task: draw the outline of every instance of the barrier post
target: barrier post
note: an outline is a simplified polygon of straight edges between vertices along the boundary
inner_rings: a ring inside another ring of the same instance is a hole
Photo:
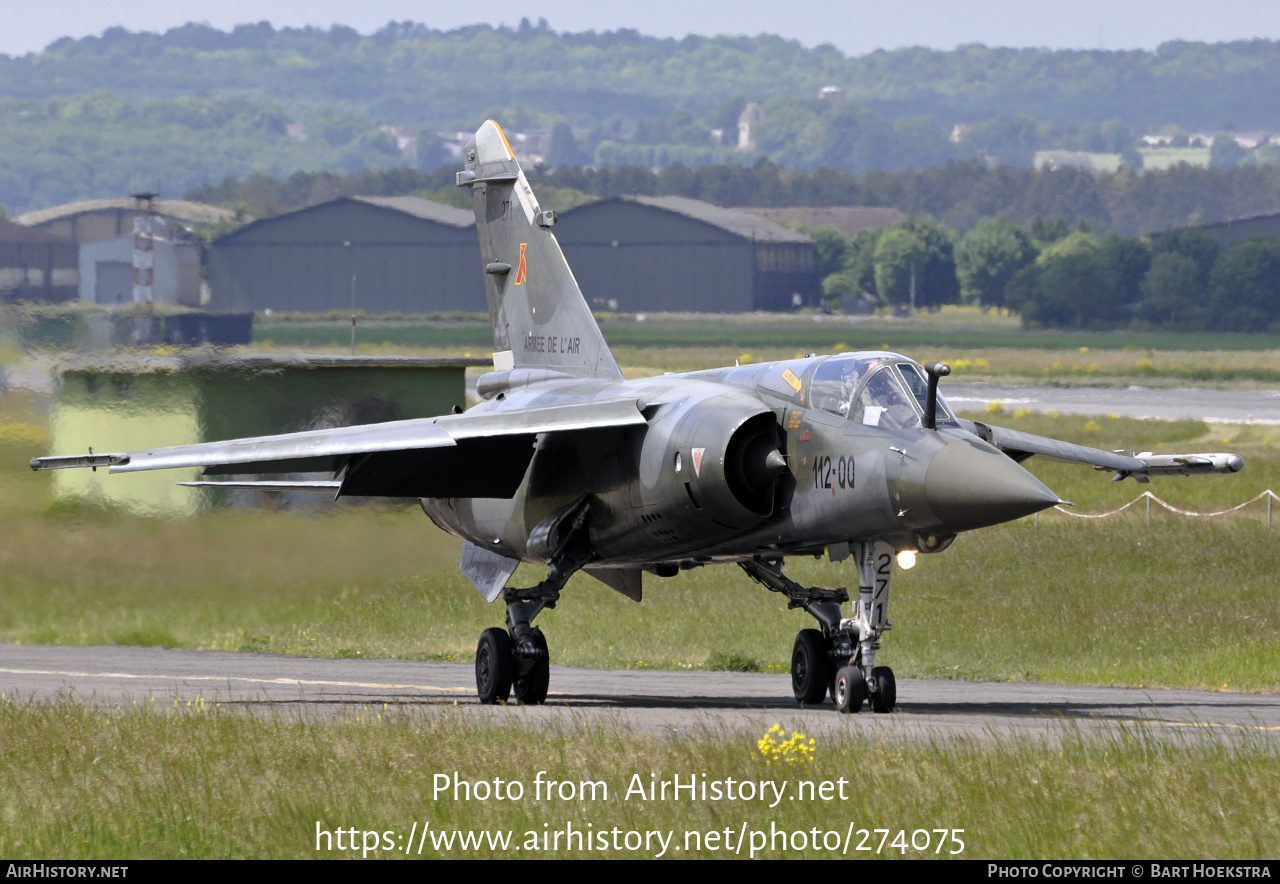
[[[1144,495],[1146,499],[1146,523],[1149,528],[1150,524],[1151,506],[1151,496],[1150,492],[1145,492]]]
[[[1269,490],[1268,492],[1267,505],[1267,527],[1269,532],[1271,530],[1272,522],[1272,516],[1273,502],[1276,495]]]

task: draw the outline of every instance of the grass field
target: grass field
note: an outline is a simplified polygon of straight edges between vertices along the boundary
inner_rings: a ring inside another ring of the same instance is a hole
[[[1280,381],[1280,334],[1145,333],[1137,331],[1091,332],[1022,329],[1015,317],[984,314],[972,308],[948,308],[936,314],[923,313],[916,318],[765,315],[729,316],[655,314],[638,321],[635,315],[601,315],[600,325],[621,366],[654,371],[680,371],[716,367],[739,361],[766,361],[789,358],[809,352],[827,353],[849,349],[891,349],[919,359],[950,359],[958,378],[1020,378],[1073,383],[1174,382]],[[457,355],[487,355],[493,343],[487,317],[450,316],[433,319],[369,319],[360,326],[357,349],[361,352],[448,352]],[[307,318],[259,320],[255,325],[255,347],[346,350],[350,340],[348,318],[321,319]]]
[[[839,832],[883,828],[909,842],[916,830],[961,829],[967,858],[1266,858],[1280,853],[1280,750],[1262,735],[1246,732],[1151,734],[1136,726],[1104,737],[1063,730],[1061,740],[819,738],[808,762],[765,764],[754,735],[709,733],[659,739],[607,724],[531,733],[513,708],[511,727],[375,707],[326,718],[241,713],[196,705],[98,711],[69,702],[39,706],[0,697],[6,763],[0,771],[0,855],[75,858],[316,857],[316,826],[406,835],[416,820],[437,831],[511,831],[516,845],[553,828],[665,832],[681,848],[689,834],[728,829]],[[218,510],[175,522],[52,499],[50,475],[30,473],[26,460],[47,450],[45,402],[12,391],[0,403],[0,641],[181,646],[310,655],[472,660],[479,631],[503,620],[457,572],[460,543],[436,530],[415,507],[345,504],[302,511]],[[1189,519],[1139,505],[1106,521],[1077,520],[1056,512],[969,535],[893,579],[893,629],[879,657],[903,676],[1274,691],[1280,688],[1280,521],[1268,532],[1262,504],[1221,519]],[[574,577],[559,608],[541,616],[555,662],[601,666],[785,670],[795,632],[811,623],[729,566],[649,579],[639,606],[586,577]],[[1030,460],[1028,466],[1083,513],[1114,509],[1147,488],[1186,510],[1221,510],[1280,484],[1276,428],[1018,413],[974,417],[1097,447],[1240,451],[1247,469],[1235,476],[1116,483],[1086,467]],[[633,774],[788,781],[856,781],[846,800],[731,804],[620,800]],[[455,802],[432,797],[435,774],[531,781],[540,769],[553,779],[606,781],[610,801]],[[960,354],[992,371],[1115,374],[1146,355],[1114,347],[1050,352],[1002,348]],[[631,373],[692,366],[733,351],[620,349]],[[792,559],[788,572],[806,584],[847,585],[856,579],[849,566]],[[1272,370],[1268,352],[1188,350],[1177,359],[1201,358],[1246,372]],[[427,840],[421,856],[530,856],[490,847],[444,849]],[[810,844],[782,852],[775,840],[760,856],[830,857]],[[880,855],[924,855],[888,845]],[[582,855],[554,847],[533,855]],[[726,854],[702,843],[695,856]],[[648,856],[655,848],[602,855]]]
[[[372,856],[400,857],[415,823],[436,832],[512,832],[506,851],[487,842],[470,850],[425,840],[422,857],[653,856],[661,850],[657,840],[603,852],[541,846],[543,833],[561,830],[665,833],[668,857],[730,857],[744,827],[751,833],[740,856],[815,858],[838,856],[851,829],[849,857],[945,857],[958,848],[950,832],[939,855],[937,828],[958,829],[964,858],[1273,858],[1280,850],[1280,751],[1273,742],[1250,736],[1231,740],[1155,738],[1138,727],[1106,738],[1067,731],[1059,744],[1008,739],[935,743],[852,736],[815,739],[805,760],[767,762],[753,734],[652,738],[609,727],[538,731],[534,740],[525,725],[487,726],[375,707],[323,722],[193,707],[95,712],[71,703],[36,706],[0,701],[6,763],[0,771],[0,856],[174,858],[361,856],[367,831],[374,832]],[[805,780],[815,784],[812,800],[702,802],[625,798],[634,776],[648,786],[651,776],[772,781],[791,799]],[[519,780],[525,791],[521,800],[453,801],[452,791],[434,792],[438,773],[470,781]],[[592,800],[533,797],[537,771],[556,781],[605,783]],[[316,832],[356,828],[358,850],[336,850]],[[807,833],[807,840],[779,841],[774,830]],[[722,833],[714,847],[688,836]],[[833,782],[827,801],[815,785]]]

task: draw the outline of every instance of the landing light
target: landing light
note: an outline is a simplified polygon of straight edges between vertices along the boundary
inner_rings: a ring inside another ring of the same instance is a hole
[[[897,552],[897,563],[900,568],[904,570],[908,570],[915,566],[916,562],[916,551],[908,549]]]

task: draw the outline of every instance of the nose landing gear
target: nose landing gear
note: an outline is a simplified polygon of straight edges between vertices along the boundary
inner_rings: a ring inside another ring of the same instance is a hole
[[[794,643],[791,668],[793,695],[801,705],[819,705],[828,692],[841,713],[857,713],[868,698],[873,712],[888,713],[896,707],[896,681],[890,667],[874,665],[875,653],[880,647],[879,637],[893,626],[887,618],[889,580],[894,548],[880,541],[854,544],[859,570],[859,593],[852,618],[844,618],[841,605],[850,599],[847,590],[801,586],[782,573],[782,559],[759,559],[740,563],[745,572],[768,589],[788,596],[790,608],[802,608],[817,620],[822,628],[801,630]]]

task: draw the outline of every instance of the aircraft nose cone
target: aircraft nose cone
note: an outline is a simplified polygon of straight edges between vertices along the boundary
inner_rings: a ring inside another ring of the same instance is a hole
[[[954,531],[977,529],[1013,520],[1053,506],[1059,502],[1058,496],[1015,462],[1000,452],[963,441],[956,441],[947,445],[931,459],[925,475],[925,496],[930,509]]]

